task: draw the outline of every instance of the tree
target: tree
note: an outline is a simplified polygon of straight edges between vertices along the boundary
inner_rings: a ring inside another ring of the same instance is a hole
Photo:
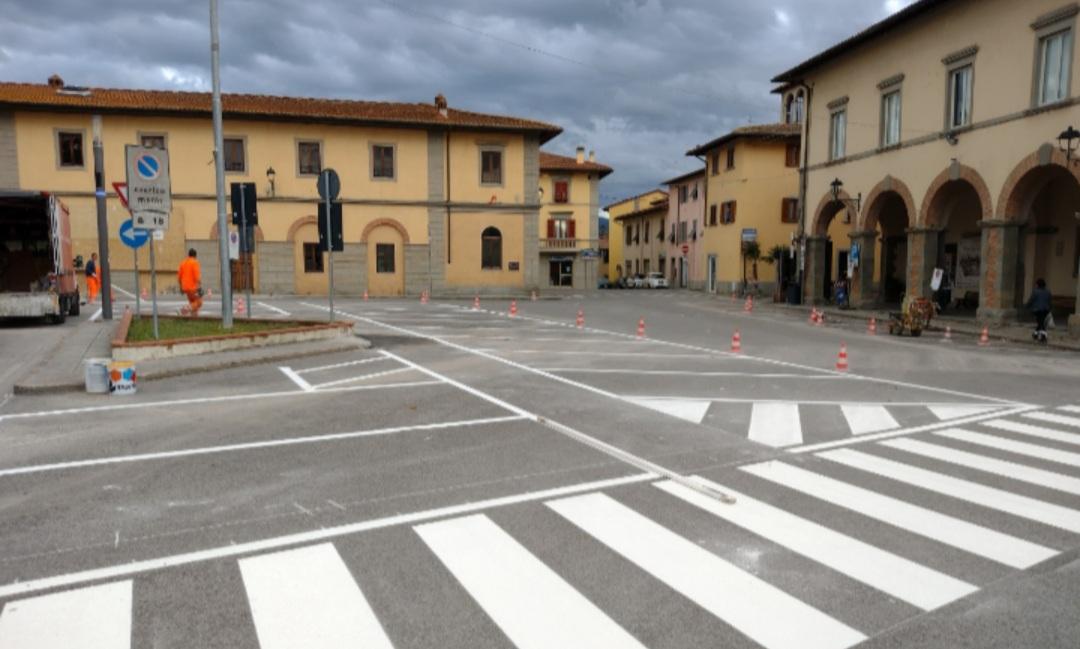
[[[757,282],[757,263],[761,256],[761,251],[760,244],[756,241],[747,241],[742,243],[742,256],[743,276],[744,284],[746,280],[746,261],[752,261],[752,278]]]

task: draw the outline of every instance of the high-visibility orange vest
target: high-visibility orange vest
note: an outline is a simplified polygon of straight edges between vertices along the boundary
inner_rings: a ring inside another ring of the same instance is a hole
[[[181,290],[184,292],[191,292],[197,290],[201,281],[201,271],[199,263],[196,258],[191,257],[187,257],[181,264],[178,270],[178,278]]]

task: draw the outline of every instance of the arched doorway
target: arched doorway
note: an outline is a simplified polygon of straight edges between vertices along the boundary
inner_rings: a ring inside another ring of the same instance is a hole
[[[869,193],[866,204],[863,231],[876,233],[875,255],[876,265],[874,272],[877,279],[879,299],[883,304],[899,304],[908,290],[908,268],[909,256],[908,233],[915,216],[910,193],[905,185],[892,177],[887,177]]]
[[[928,264],[920,278],[927,285],[921,288],[920,295],[931,295],[929,279],[934,268],[940,268],[943,272],[942,281],[935,297],[942,310],[973,313],[977,306],[983,266],[980,221],[989,220],[992,216],[989,193],[981,177],[972,169],[955,163],[931,183],[924,200],[921,232],[926,238],[922,252]]]
[[[819,202],[811,229],[811,235],[807,238],[804,283],[804,293],[812,303],[830,302],[833,297],[833,286],[836,279],[846,274],[847,262],[855,220],[852,215],[851,200],[845,191],[840,191],[836,199],[828,192]]]
[[[371,296],[391,297],[404,295],[405,285],[405,271],[404,248],[407,241],[403,228],[395,222],[383,220],[372,223],[365,230],[363,238],[367,247],[367,277],[368,289]]]

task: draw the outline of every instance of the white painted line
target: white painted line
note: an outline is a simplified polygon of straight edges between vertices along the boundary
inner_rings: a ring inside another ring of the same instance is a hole
[[[691,422],[701,424],[711,405],[711,401],[705,400],[677,399],[631,399],[632,402],[659,412]]]
[[[499,350],[502,354],[533,354],[612,357],[653,358],[676,359],[702,359],[702,354],[681,354],[638,352],[608,352],[586,351],[545,350],[516,349],[515,348]],[[711,361],[723,359],[707,359]],[[737,360],[736,357],[730,360]]]
[[[1056,555],[1058,551],[1019,538],[889,496],[866,489],[782,462],[770,461],[739,468],[745,472],[903,530],[1015,568],[1024,569]]]
[[[310,392],[314,390],[313,386],[301,377],[294,371],[290,368],[285,366],[280,366],[279,369],[283,374],[291,380],[302,390],[306,392]]]
[[[979,590],[975,586],[763,502],[751,498],[729,488],[695,476],[705,484],[732,494],[738,499],[736,505],[724,505],[674,483],[666,481],[654,485],[674,496],[785,548],[923,610],[932,610]]]
[[[132,299],[136,299],[136,295],[112,283],[113,290],[122,294]]]
[[[958,419],[975,415],[984,414],[1001,408],[997,406],[969,405],[927,405],[928,409],[940,420],[947,420]]]
[[[816,454],[820,457],[861,470],[961,500],[1076,533],[1080,533],[1080,511],[1075,510],[995,488],[849,449],[837,449]]]
[[[256,304],[262,307],[275,312],[282,316],[289,317],[291,313],[280,308],[264,302],[260,301],[256,301]]]
[[[1035,412],[1026,413],[1022,416],[1029,418],[1046,422],[1074,427],[1080,427],[1080,418],[1067,416],[1048,412],[1037,411]]]
[[[590,647],[620,649],[645,649],[642,645],[596,606],[486,516],[480,514],[462,518],[424,524],[415,528],[416,532],[516,647],[523,649],[546,649],[566,647]]]
[[[395,434],[408,432],[438,430],[453,428],[478,426],[519,421],[527,418],[520,416],[505,416],[491,418],[432,423],[374,429],[359,431],[269,440],[254,442],[194,448],[138,454],[107,457],[0,469],[0,478],[12,476],[106,465],[147,461],[261,449],[304,444],[310,444]]]
[[[413,371],[413,369],[408,367],[403,367],[390,370],[360,375],[313,385],[314,390],[323,389],[353,382],[383,377],[397,374],[405,372]]]
[[[339,363],[295,370],[293,371],[297,374],[301,374],[317,372],[349,367],[377,362],[384,362],[388,360],[385,356],[379,356],[377,357]]]
[[[660,476],[650,473],[639,473],[628,476],[524,493],[383,518],[224,546],[203,550],[25,581],[19,581],[0,587],[0,599],[8,597],[95,581],[129,576],[140,573],[224,558],[241,556],[304,544],[319,542],[351,534],[473,513],[484,510],[523,503],[562,497],[583,492],[605,489],[652,480]]]
[[[625,375],[630,372],[636,375],[719,377],[738,377],[748,379],[788,379],[811,380],[844,380],[850,377],[843,376],[799,374],[783,373],[767,373],[761,374],[750,372],[720,372],[698,371],[626,369],[620,368],[576,368],[554,367],[542,367],[537,369],[548,372],[603,374],[614,374]]]
[[[93,322],[97,320],[102,317],[103,311],[100,307],[90,316],[89,321]]]
[[[749,431],[749,439],[756,442],[776,448],[798,444],[803,441],[798,403],[753,403]]]
[[[907,439],[881,441],[882,445],[941,461],[971,468],[1004,477],[1080,496],[1080,479],[1059,473],[1036,468],[1023,464],[985,456],[919,440]]]
[[[270,399],[318,394],[339,393],[400,388],[406,388],[439,385],[442,381],[420,381],[362,386],[350,386],[325,389],[317,392],[300,390],[213,397],[206,397],[148,402],[119,404],[104,406],[93,406],[46,411],[33,411],[0,415],[0,421],[91,413],[141,409],[174,406],[262,399]]]
[[[995,419],[979,422],[981,425],[1048,440],[1070,444],[1080,444],[1080,438],[1077,434],[1025,423],[1002,419]]]
[[[1004,411],[996,411],[990,414],[978,415],[959,420],[929,424],[893,431],[871,434],[828,442],[819,443],[785,449],[788,453],[807,453],[857,444],[936,430],[961,424],[984,423],[985,418],[1003,415],[1008,416],[1018,414],[1036,408],[1036,406],[1024,406]]]
[[[841,410],[853,435],[860,435],[879,432],[899,428],[899,424],[885,406],[875,405],[842,405]]]
[[[1070,405],[1062,406],[1058,409],[1068,412],[1076,413],[1080,413],[1080,406]]]
[[[393,649],[392,645],[370,605],[342,559],[331,543],[241,559],[239,565],[261,649],[338,649],[344,647],[362,647],[366,649]]]
[[[849,647],[865,639],[864,635],[753,575],[740,569],[689,540],[648,519],[604,494],[597,493],[545,503],[552,509],[605,545],[767,649],[839,649]]]
[[[132,580],[127,580],[9,602],[0,615],[0,649],[129,649],[131,645],[132,597]]]
[[[935,435],[947,438],[1049,461],[1075,467],[1080,467],[1080,454],[1001,437],[968,431],[960,429],[947,429],[949,430],[935,431]]]

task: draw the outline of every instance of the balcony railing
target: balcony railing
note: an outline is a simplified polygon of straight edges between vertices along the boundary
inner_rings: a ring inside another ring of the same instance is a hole
[[[599,247],[599,239],[569,238],[539,238],[539,250],[578,250]]]

